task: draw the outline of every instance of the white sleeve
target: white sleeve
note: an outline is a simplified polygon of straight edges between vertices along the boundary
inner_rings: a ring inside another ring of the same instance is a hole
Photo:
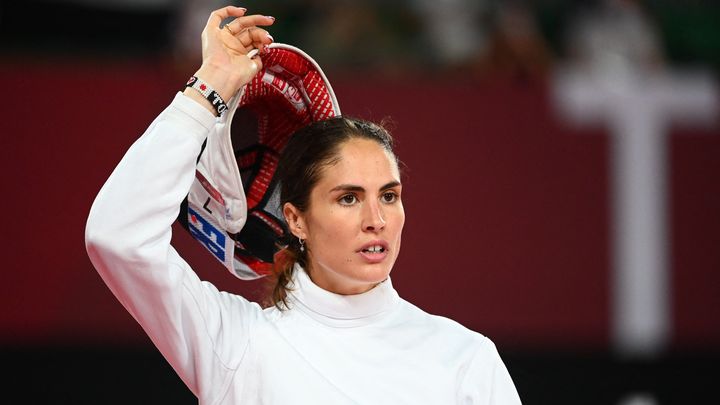
[[[510,375],[493,342],[486,337],[482,336],[480,346],[466,372],[460,387],[459,398],[459,403],[465,405],[517,405],[522,404],[519,395]]]
[[[117,298],[139,323],[193,393],[203,401],[227,387],[247,345],[249,327],[261,314],[259,306],[236,295],[220,292],[208,282],[202,282],[171,245],[171,227],[179,212],[180,204],[187,194],[195,176],[195,164],[203,142],[215,125],[216,118],[196,102],[178,92],[172,103],[155,120],[141,137],[132,145],[102,188],[93,203],[86,226],[86,246],[90,259],[104,281]]]

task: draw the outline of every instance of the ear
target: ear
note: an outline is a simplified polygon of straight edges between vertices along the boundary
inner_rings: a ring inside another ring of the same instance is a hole
[[[283,214],[288,225],[290,232],[297,237],[303,239],[307,239],[307,232],[306,225],[304,219],[303,213],[296,207],[291,203],[288,202],[283,205]]]

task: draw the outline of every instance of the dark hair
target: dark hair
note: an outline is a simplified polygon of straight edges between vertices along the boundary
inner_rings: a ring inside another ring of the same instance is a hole
[[[345,117],[335,117],[313,123],[297,131],[293,134],[282,152],[276,173],[281,189],[281,208],[288,202],[292,204],[301,212],[305,212],[309,207],[311,192],[320,179],[323,169],[339,161],[339,149],[347,141],[358,138],[376,141],[380,145],[399,163],[393,151],[393,139],[383,125],[355,118]],[[289,230],[279,244],[281,249],[274,256],[272,284],[272,290],[268,298],[267,306],[274,305],[280,309],[287,308],[287,300],[288,284],[292,278],[295,262],[307,269],[307,255],[309,247],[305,251],[301,250],[299,241]]]

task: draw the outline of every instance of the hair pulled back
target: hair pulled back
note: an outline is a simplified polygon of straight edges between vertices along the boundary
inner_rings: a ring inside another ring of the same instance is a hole
[[[276,173],[276,177],[280,183],[281,193],[281,207],[289,202],[302,212],[308,211],[311,193],[318,182],[325,168],[339,161],[340,147],[347,141],[358,138],[374,140],[397,160],[393,150],[393,139],[383,125],[360,119],[347,117],[335,117],[326,120],[315,122],[295,132],[290,138],[281,155]],[[293,275],[295,262],[307,270],[307,256],[309,247],[302,251],[298,238],[288,231],[283,239],[279,241],[280,250],[274,255],[272,290],[265,305],[284,309],[288,308],[286,299],[290,281]]]

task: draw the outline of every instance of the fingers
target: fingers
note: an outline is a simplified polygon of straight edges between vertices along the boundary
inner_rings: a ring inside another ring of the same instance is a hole
[[[247,53],[253,49],[257,49],[263,52],[265,47],[274,41],[273,37],[265,30],[261,28],[255,27],[246,28],[239,32],[231,32],[231,29],[226,29],[227,25],[222,31],[225,36],[225,44],[230,48],[242,53]]]
[[[235,17],[232,21],[226,24],[232,33],[240,33],[243,29],[258,26],[269,26],[273,24],[275,20],[273,16],[255,15],[245,16],[247,9],[240,7],[228,6],[214,11],[210,15],[205,30],[208,30],[214,28],[218,30],[222,28],[221,25],[222,21],[231,17]]]
[[[244,30],[234,36],[224,29],[223,37],[224,35],[223,43],[225,47],[239,54],[245,54],[251,58],[258,52],[252,53],[253,50],[258,51],[264,55],[266,49],[265,47],[274,41],[271,35],[261,28],[253,27]]]
[[[262,69],[263,65],[261,58],[257,56],[257,52],[252,52],[247,55],[251,58],[251,60],[254,64],[255,68],[254,69],[254,73],[256,74]]]
[[[248,28],[258,26],[269,26],[273,24],[275,20],[275,18],[271,16],[256,15],[244,16],[244,11],[242,16],[236,18],[232,21],[227,24],[232,31],[236,33],[241,32],[244,28]]]
[[[206,29],[211,28],[215,28],[220,27],[221,22],[225,19],[232,17],[239,17],[243,16],[247,10],[245,8],[232,6],[226,6],[226,7],[216,10],[211,13],[206,26]]]
[[[268,26],[273,24],[275,20],[273,16],[255,15],[245,16],[246,9],[238,7],[229,6],[215,11],[210,16],[206,30],[212,29],[213,26],[217,30],[221,31],[220,36],[225,36],[225,45],[236,51],[244,50],[244,54],[254,49],[258,49],[263,52],[265,46],[273,42],[272,36],[266,31],[257,26]],[[235,19],[221,27],[219,26],[223,20],[232,16],[236,16]],[[235,37],[238,41],[228,40],[231,37]]]
[[[264,29],[256,27],[252,27],[245,30],[238,35],[236,37],[247,52],[253,49],[258,49],[263,52],[263,47],[273,42],[272,36]]]

